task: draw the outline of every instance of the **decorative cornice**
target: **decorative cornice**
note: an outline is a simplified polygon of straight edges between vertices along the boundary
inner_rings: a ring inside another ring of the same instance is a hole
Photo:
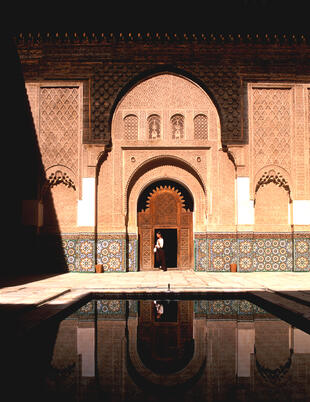
[[[86,31],[84,32],[15,32],[13,36],[17,45],[38,45],[48,43],[55,44],[95,44],[102,43],[125,42],[129,43],[133,42],[137,43],[142,42],[169,42],[176,43],[193,42],[221,44],[246,44],[251,43],[274,44],[287,44],[292,45],[309,44],[310,40],[309,33],[237,33],[182,32],[92,32]]]

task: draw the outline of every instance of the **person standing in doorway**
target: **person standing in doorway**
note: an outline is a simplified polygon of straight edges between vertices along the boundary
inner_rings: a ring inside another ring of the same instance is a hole
[[[164,240],[160,232],[157,232],[156,235],[157,239],[154,251],[155,251],[155,256],[160,267],[160,269],[163,269],[163,271],[167,271],[165,254],[164,245]]]

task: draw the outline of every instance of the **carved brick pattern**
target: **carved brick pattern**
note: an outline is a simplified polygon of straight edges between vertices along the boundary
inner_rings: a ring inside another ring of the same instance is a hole
[[[129,115],[124,118],[124,127],[125,139],[130,140],[134,140],[138,139],[138,117],[135,115]]]
[[[207,116],[203,114],[198,114],[200,115],[195,116],[194,121],[194,138],[197,139],[208,139],[208,118]]]
[[[255,172],[264,166],[274,164],[282,167],[290,172],[291,164],[291,156],[290,109],[290,89],[275,89],[257,88],[253,90],[253,114],[254,158]]]
[[[38,100],[37,89],[38,91],[37,85],[26,84],[26,89],[29,103],[30,109],[32,113],[33,120],[36,132],[38,133],[39,131],[38,120],[37,116],[38,112],[38,108],[37,104]]]
[[[43,163],[46,168],[56,164],[63,164],[70,168],[75,172],[78,164],[79,104],[79,90],[75,87],[46,87],[40,89],[40,133],[39,140]]]

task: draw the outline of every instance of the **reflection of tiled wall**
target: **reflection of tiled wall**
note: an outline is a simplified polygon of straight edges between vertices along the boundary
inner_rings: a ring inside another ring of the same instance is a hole
[[[252,321],[256,318],[263,319],[276,319],[275,317],[258,306],[247,300],[219,299],[213,300],[195,300],[193,306],[195,317],[206,317],[209,319],[236,319],[246,321]],[[126,318],[126,302],[128,305],[128,312],[130,316],[137,316],[139,308],[139,300],[128,300],[114,299],[109,300],[99,299],[97,300],[92,300],[81,307],[78,310],[68,317],[68,319],[77,319],[80,321],[87,321],[95,319],[95,310],[97,313],[97,319],[121,320]]]
[[[291,271],[310,271],[310,233],[294,235],[294,240],[290,234],[260,233],[252,233],[250,234],[196,234],[195,239],[195,271],[201,271],[224,272],[230,270],[230,263],[236,263],[239,272],[268,271],[278,272]]]
[[[258,306],[246,300],[233,300],[229,299],[225,300],[219,299],[217,300],[196,300],[194,303],[194,311],[196,316],[207,316],[208,319],[225,319],[229,318],[241,320],[248,320],[252,321],[258,316],[261,318],[268,318],[272,317],[273,319],[275,318]]]
[[[68,319],[74,319],[78,318],[79,321],[87,321],[95,319],[95,309],[97,313],[97,319],[122,320],[126,318],[126,300],[117,299],[113,300],[104,300],[100,299],[98,300],[92,300],[87,303],[80,308],[68,317]]]

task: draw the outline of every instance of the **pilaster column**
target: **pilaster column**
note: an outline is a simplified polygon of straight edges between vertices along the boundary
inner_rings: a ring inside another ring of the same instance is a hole
[[[96,196],[96,169],[102,155],[105,151],[105,146],[101,145],[84,144],[83,149],[83,153],[82,158],[83,162],[82,168],[81,187],[80,198],[78,201],[78,207],[77,226],[95,227]]]

